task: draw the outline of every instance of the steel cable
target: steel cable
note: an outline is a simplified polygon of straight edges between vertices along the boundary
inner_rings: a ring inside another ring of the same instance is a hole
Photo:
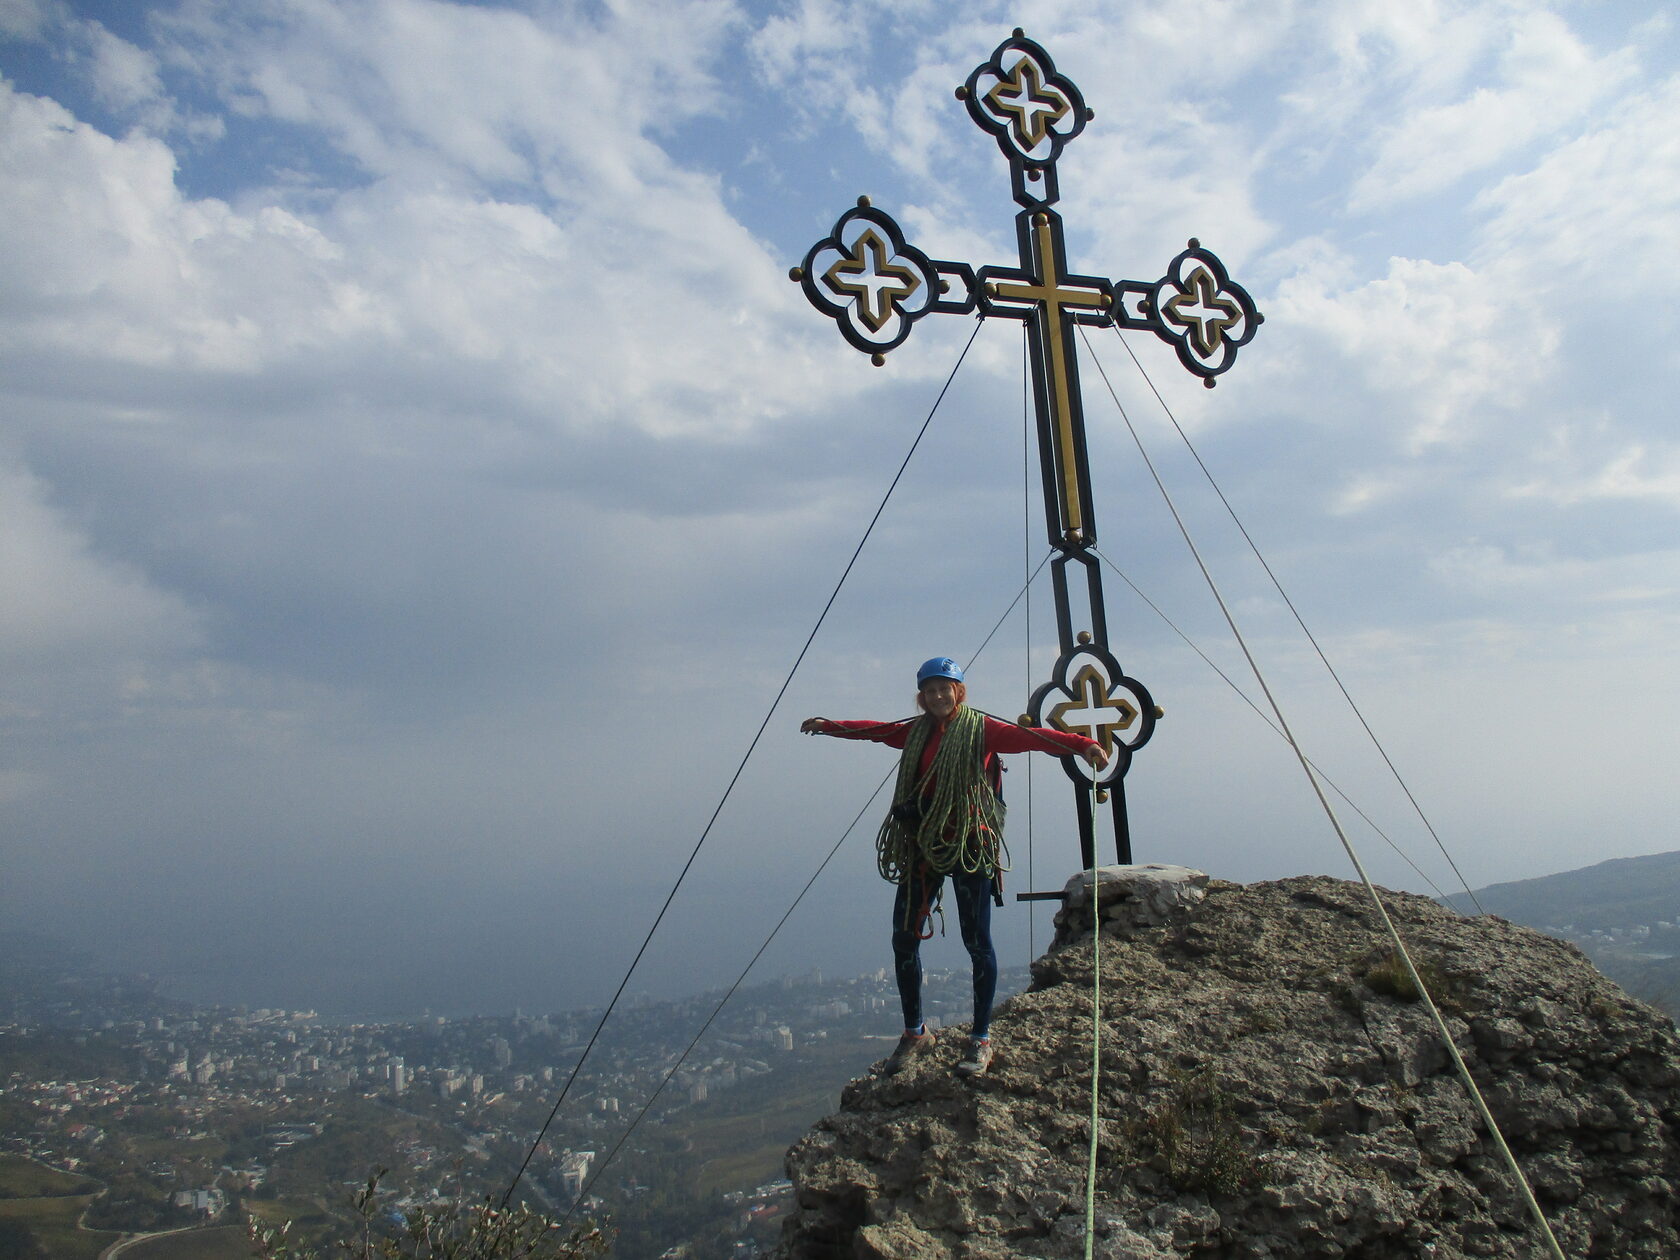
[[[823,608],[770,705],[767,712],[636,953],[560,1093],[548,1117],[530,1147],[502,1199],[501,1207],[505,1209],[588,1057],[711,832],[792,681],[919,446],[983,325],[983,318],[977,317],[975,326],[916,435]]]

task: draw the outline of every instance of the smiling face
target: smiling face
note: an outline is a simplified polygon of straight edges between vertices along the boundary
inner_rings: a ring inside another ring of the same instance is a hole
[[[945,678],[930,678],[921,688],[919,693],[921,706],[938,720],[942,722],[950,717],[965,698],[966,688],[961,684]]]

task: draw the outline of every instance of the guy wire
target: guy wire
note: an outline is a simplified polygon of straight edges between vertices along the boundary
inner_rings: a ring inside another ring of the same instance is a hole
[[[1409,802],[1479,913],[1487,913],[1460,870],[1436,829],[1340,677],[1227,497],[1116,324],[1114,328],[1117,337],[1189,452],[1339,690]],[[1099,363],[1099,370],[1107,384],[1107,378]]]
[[[1094,545],[1091,550],[1188,646],[1243,700],[1270,729],[1281,738],[1282,734],[1276,724],[1234,680],[1217,664],[1121,569]],[[1342,789],[1316,763],[1308,762],[1323,780],[1437,895],[1450,908],[1457,910],[1439,885]]]
[[[952,368],[843,571],[735,771],[592,1034],[579,1060],[575,1063],[547,1119],[531,1145],[500,1203],[504,1210],[524,1174],[623,993],[759,743],[772,718],[915,453],[983,325],[983,318],[976,318],[975,327]]]
[[[1152,478],[1279,724],[1334,832],[1361,879],[1407,973],[1434,1021],[1441,1039],[1487,1131],[1501,1155],[1550,1253],[1558,1260],[1566,1259],[1523,1171],[1518,1164],[1486,1102],[1388,910],[1293,733],[1279,705],[1161,477],[1093,351],[1093,359]]]
[[[884,775],[868,799],[808,880],[674,1063],[666,1072],[647,1100],[587,1181],[561,1223],[562,1229],[571,1221],[579,1205],[587,1199],[589,1190],[610,1165],[673,1077],[681,1068],[720,1013],[737,991],[844,843],[896,773],[896,766]],[[965,671],[970,671],[1055,552],[1049,550],[1028,577],[981,643],[968,658]]]

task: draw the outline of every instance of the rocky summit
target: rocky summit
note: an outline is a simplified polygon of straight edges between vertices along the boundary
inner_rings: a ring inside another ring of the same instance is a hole
[[[781,1243],[784,1257],[996,1258],[1084,1256],[1092,1111],[1093,982],[1101,966],[1093,1254],[1112,1260],[1261,1257],[1434,1258],[1550,1255],[1362,885],[1317,876],[1240,886],[1180,868],[1115,867],[1100,872],[1094,914],[1090,872],[1071,881],[1052,949],[1034,965],[1033,989],[1002,1004],[993,1018],[997,1057],[988,1075],[968,1080],[953,1072],[965,1041],[960,1027],[895,1077],[875,1074],[850,1083],[837,1110],[796,1144],[787,1157],[798,1200]],[[1670,1020],[1624,994],[1571,945],[1493,917],[1468,918],[1419,896],[1387,891],[1382,897],[1567,1257],[1680,1258],[1680,1043]]]

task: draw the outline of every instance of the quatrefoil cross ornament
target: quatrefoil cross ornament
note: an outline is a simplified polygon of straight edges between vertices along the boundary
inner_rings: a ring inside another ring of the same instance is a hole
[[[1029,715],[1035,723],[1090,737],[1101,744],[1111,759],[1100,771],[1079,758],[1063,759],[1064,768],[1073,780],[1106,788],[1121,779],[1128,769],[1132,753],[1147,743],[1155,730],[1156,714],[1153,700],[1142,684],[1126,675],[1107,648],[1083,642],[1059,659],[1051,680],[1033,694]]]

